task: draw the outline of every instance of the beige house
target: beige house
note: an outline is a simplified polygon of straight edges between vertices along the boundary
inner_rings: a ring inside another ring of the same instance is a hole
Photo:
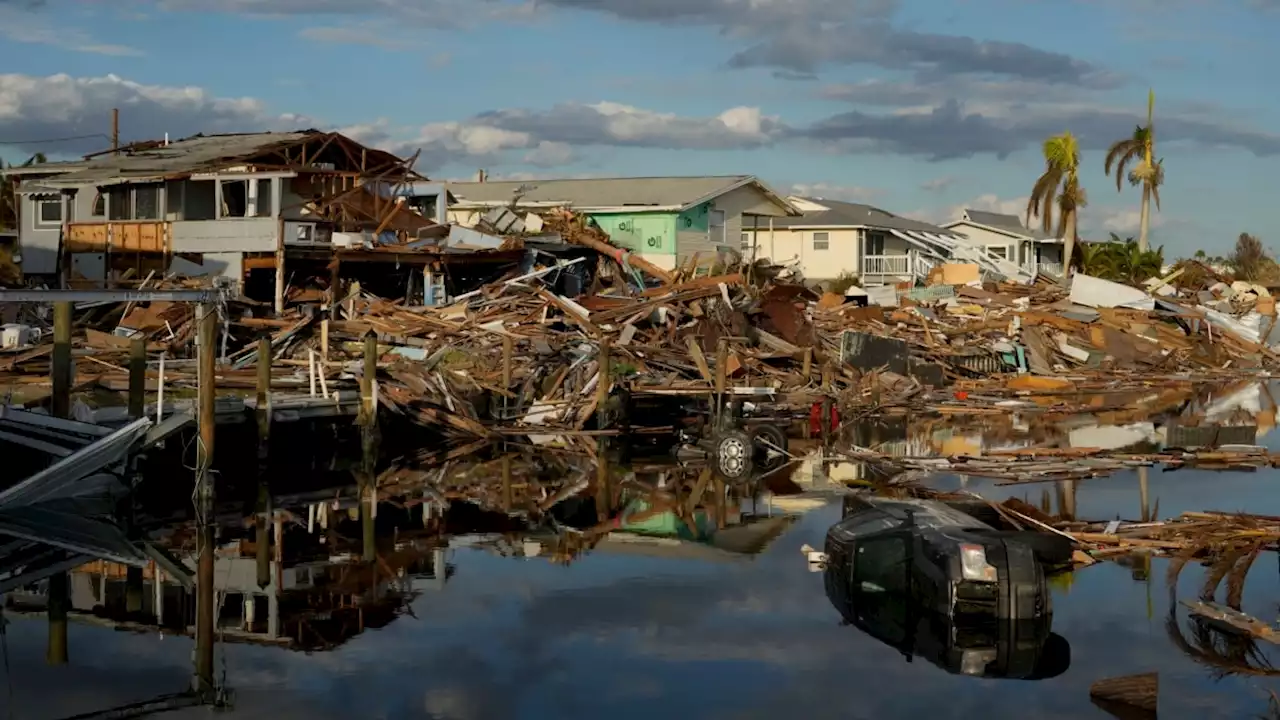
[[[767,227],[770,221],[800,216],[800,211],[754,176],[713,176],[705,177],[662,177],[460,182],[446,184],[450,197],[448,220],[464,226],[474,226],[484,214],[497,207],[513,207],[524,212],[563,206],[589,215],[617,245],[625,247],[661,268],[672,269],[697,255],[701,264],[713,263],[722,255],[738,253],[742,235],[753,227]]]
[[[962,238],[951,230],[896,215],[868,205],[823,199],[792,196],[787,199],[803,213],[798,217],[768,218],[765,227],[745,228],[742,234],[743,254],[748,257],[767,258],[778,264],[797,264],[805,278],[818,281],[834,279],[845,274],[858,275],[866,286],[922,279],[935,264],[952,256],[951,250]]]
[[[968,243],[983,248],[990,254],[1015,263],[1029,273],[1061,277],[1063,272],[1063,241],[1036,229],[1026,227],[1017,216],[967,209],[960,219],[943,225],[947,229],[963,236]]]

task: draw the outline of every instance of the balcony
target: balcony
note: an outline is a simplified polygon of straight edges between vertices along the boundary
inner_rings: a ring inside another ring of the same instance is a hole
[[[171,252],[172,246],[171,223],[164,221],[135,221],[75,222],[69,224],[64,246],[68,253],[119,253],[164,254]]]
[[[862,266],[862,276],[887,275],[910,276],[912,269],[911,256],[904,254],[900,255],[869,255],[863,257]]]

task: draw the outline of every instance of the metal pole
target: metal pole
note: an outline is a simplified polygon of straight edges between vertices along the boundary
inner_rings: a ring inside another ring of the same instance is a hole
[[[215,489],[212,475],[215,429],[216,368],[215,363],[217,327],[217,313],[214,305],[201,304],[196,311],[200,319],[199,330],[198,359],[199,442],[197,446],[197,512],[199,527],[199,556],[197,572],[196,665],[195,689],[201,693],[211,693],[214,688],[214,520]]]

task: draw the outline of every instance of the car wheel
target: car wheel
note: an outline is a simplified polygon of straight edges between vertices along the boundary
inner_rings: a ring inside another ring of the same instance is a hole
[[[783,465],[788,459],[784,453],[788,450],[788,439],[784,431],[776,425],[767,424],[756,427],[752,435],[757,457],[761,459],[760,464],[762,468],[771,470]],[[783,452],[779,453],[775,448],[779,448]]]
[[[735,480],[742,479],[750,475],[754,466],[753,452],[754,446],[751,438],[744,432],[737,430],[730,430],[717,434],[714,443],[714,456],[717,470],[725,479]]]

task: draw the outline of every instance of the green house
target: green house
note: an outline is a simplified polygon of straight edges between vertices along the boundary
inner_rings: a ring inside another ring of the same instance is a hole
[[[671,270],[695,254],[706,261],[726,252],[739,252],[748,245],[752,229],[768,227],[770,217],[798,216],[800,211],[754,176],[713,176],[705,177],[666,177],[463,182],[447,184],[454,201],[449,206],[450,221],[473,226],[484,213],[495,207],[512,206],[524,212],[563,206],[590,215],[617,245],[628,248],[659,267]]]

